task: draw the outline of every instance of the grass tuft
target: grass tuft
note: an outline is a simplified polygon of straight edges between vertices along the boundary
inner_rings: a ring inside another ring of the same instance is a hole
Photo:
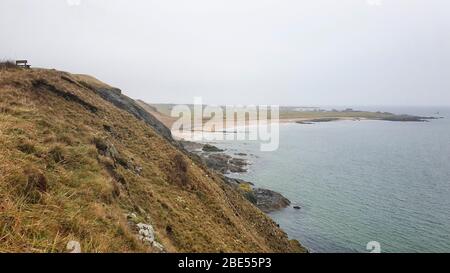
[[[37,150],[33,142],[32,142],[28,140],[23,140],[17,145],[17,149],[22,152],[26,154],[33,154],[37,152]]]

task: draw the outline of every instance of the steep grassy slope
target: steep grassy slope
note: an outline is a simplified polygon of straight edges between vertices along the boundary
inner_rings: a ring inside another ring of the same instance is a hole
[[[97,92],[100,88],[114,92],[118,91],[88,76],[79,76],[53,70],[25,70],[8,68],[0,71],[0,252],[62,252],[66,250],[66,244],[71,240],[79,241],[83,252],[152,252],[157,250],[137,239],[135,226],[127,218],[127,214],[136,214],[132,221],[150,224],[155,228],[157,241],[169,252],[296,252],[305,250],[295,241],[289,241],[286,235],[276,224],[224,182],[221,177],[194,161],[156,128],[126,109],[121,108],[106,100]]]

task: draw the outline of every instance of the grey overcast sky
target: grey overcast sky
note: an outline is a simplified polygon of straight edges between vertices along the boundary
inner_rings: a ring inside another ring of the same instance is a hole
[[[123,90],[129,96],[151,102],[193,103],[193,96],[202,96],[205,103],[216,104],[344,105],[450,105],[450,0],[123,0],[0,0],[0,58],[28,59],[32,65],[92,75]]]

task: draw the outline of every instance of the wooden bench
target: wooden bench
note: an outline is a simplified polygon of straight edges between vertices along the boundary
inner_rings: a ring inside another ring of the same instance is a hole
[[[17,66],[29,69],[30,67],[30,65],[26,64],[29,62],[26,60],[16,60],[16,64]]]

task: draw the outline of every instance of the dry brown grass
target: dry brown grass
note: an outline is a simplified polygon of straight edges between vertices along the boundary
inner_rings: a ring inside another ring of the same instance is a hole
[[[0,252],[64,252],[67,242],[71,240],[79,241],[84,252],[153,252],[136,239],[136,232],[127,221],[125,214],[134,211],[143,222],[151,223],[156,231],[157,239],[170,252],[287,252],[304,250],[296,243],[288,240],[286,234],[278,228],[274,222],[246,200],[236,191],[224,183],[219,176],[194,162],[143,122],[103,100],[92,91],[77,83],[77,78],[67,73],[50,70],[2,70],[0,74]],[[43,81],[54,88],[71,94],[70,100],[56,92],[47,92],[46,87],[33,85],[37,81]],[[115,152],[105,153],[103,145],[114,147]],[[87,104],[94,106],[99,111],[93,112],[86,108]]]

